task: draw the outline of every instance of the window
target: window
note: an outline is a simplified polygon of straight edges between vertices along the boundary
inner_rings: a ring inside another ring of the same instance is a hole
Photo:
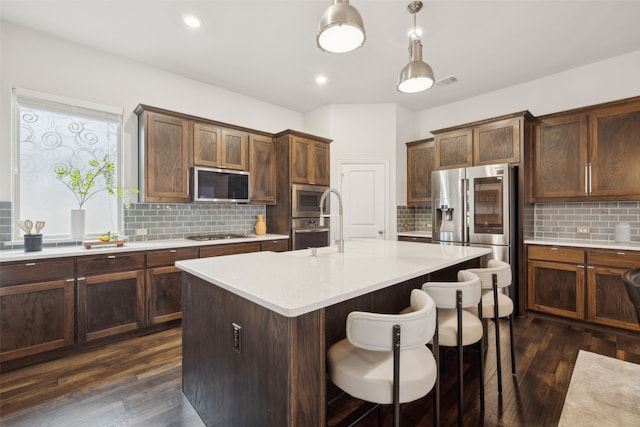
[[[80,208],[80,203],[75,193],[58,178],[56,168],[63,167],[69,170],[78,168],[83,178],[93,167],[88,163],[93,160],[101,162],[106,158],[115,165],[114,187],[122,186],[122,144],[123,108],[108,107],[17,88],[13,90],[14,144],[14,214],[16,219],[42,220],[47,222],[43,232],[45,239],[65,239],[71,236],[71,210]],[[104,176],[100,176],[90,191],[85,203],[81,208],[85,210],[86,223],[85,232],[88,237],[108,232],[116,233],[122,229],[122,201],[117,197],[109,194],[105,186]],[[17,229],[13,236],[20,235]]]

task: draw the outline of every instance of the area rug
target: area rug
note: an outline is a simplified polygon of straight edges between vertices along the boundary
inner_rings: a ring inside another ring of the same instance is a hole
[[[640,426],[640,365],[585,351],[580,350],[575,365],[558,427],[589,426]]]

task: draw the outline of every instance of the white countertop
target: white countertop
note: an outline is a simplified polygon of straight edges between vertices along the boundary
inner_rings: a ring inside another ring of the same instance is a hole
[[[491,249],[437,244],[364,239],[346,241],[344,254],[338,253],[335,247],[318,248],[316,257],[311,257],[312,249],[280,253],[262,252],[175,262],[176,266],[191,274],[287,317],[294,317],[384,288],[388,286],[491,253]]]
[[[525,244],[549,245],[554,246],[580,247],[585,248],[613,249],[618,250],[625,250],[640,251],[640,243],[636,242],[620,243],[613,241],[596,240],[576,239],[559,239],[537,238],[524,239]]]
[[[113,245],[98,246],[88,249],[81,245],[54,247],[44,247],[42,251],[26,252],[22,249],[0,251],[0,263],[12,261],[25,261],[37,259],[43,259],[104,254],[109,253],[117,253],[176,248],[205,246],[238,243],[256,242],[268,240],[273,240],[288,239],[289,235],[267,234],[262,236],[250,236],[243,238],[224,239],[207,241],[196,241],[188,239],[163,240],[159,240],[144,242],[126,242],[121,248]]]

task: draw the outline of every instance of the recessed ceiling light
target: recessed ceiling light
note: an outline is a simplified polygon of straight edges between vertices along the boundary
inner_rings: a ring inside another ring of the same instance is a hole
[[[326,76],[322,75],[317,75],[315,79],[316,83],[320,85],[325,84],[328,80]]]
[[[197,17],[193,15],[186,15],[183,17],[183,21],[188,27],[192,28],[196,28],[200,27],[201,23],[201,20]]]

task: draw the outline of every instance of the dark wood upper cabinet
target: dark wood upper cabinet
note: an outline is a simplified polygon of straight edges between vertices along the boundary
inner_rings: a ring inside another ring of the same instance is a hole
[[[251,203],[255,203],[268,205],[272,205],[276,203],[276,158],[275,143],[272,137],[254,134],[250,134],[249,139],[249,165],[251,192]]]
[[[536,123],[533,175],[534,185],[534,195],[535,199],[583,197],[587,195],[588,185],[587,180],[588,172],[587,145],[588,123],[586,114],[569,114],[543,118]]]
[[[506,163],[511,164],[519,164],[523,159],[523,153],[528,142],[530,124],[533,118],[528,111],[520,112],[445,129],[434,131],[435,139],[435,170]]]
[[[625,100],[541,117],[535,125],[533,168],[533,197],[535,201],[624,200],[637,200],[640,195],[640,116],[640,98]]]
[[[328,186],[330,181],[330,171],[329,144],[324,140],[315,140],[310,137],[292,134],[279,137],[281,139],[288,140],[290,147],[290,160],[291,182],[299,184],[307,184]]]
[[[473,133],[472,129],[460,129],[435,135],[435,170],[449,169],[454,168],[468,167],[473,165],[473,150],[472,152]]]
[[[425,203],[431,201],[431,173],[434,169],[435,155],[435,143],[433,138],[417,141],[407,143],[407,201],[408,205],[416,205]]]
[[[148,202],[189,202],[188,185],[188,173],[190,153],[190,134],[188,121],[182,118],[151,111],[144,110],[140,107],[135,111],[139,115],[140,173],[141,200]]]
[[[623,196],[637,200],[640,195],[640,97],[635,102],[607,108],[598,109],[589,114],[590,130],[591,196],[617,197]]]
[[[248,149],[248,134],[244,132],[204,123],[194,122],[193,129],[194,165],[242,170],[247,170],[248,159],[247,155]]]

